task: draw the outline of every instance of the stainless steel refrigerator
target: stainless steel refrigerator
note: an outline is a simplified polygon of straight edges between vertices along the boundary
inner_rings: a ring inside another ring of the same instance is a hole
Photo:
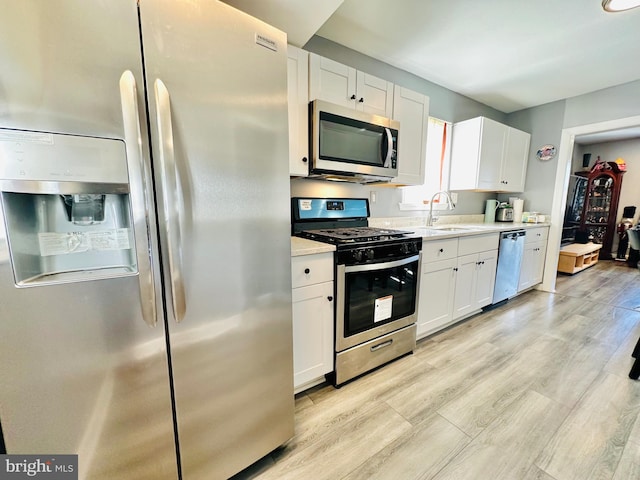
[[[3,0],[0,21],[0,186],[2,205],[0,236],[0,422],[7,454],[78,454],[81,479],[198,479],[227,478],[285,442],[293,435],[293,406],[286,65],[286,35],[216,0]]]

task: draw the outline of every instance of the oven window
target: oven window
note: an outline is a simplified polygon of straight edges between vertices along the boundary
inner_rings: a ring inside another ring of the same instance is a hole
[[[404,265],[380,270],[360,272],[350,272],[345,274],[345,337],[353,335],[415,313],[417,289],[418,260]]]

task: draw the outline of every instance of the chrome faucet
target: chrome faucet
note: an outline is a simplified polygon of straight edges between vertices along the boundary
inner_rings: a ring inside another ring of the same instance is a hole
[[[449,210],[453,210],[455,208],[455,204],[453,203],[449,194],[447,191],[440,191],[435,193],[432,197],[430,202],[429,215],[427,221],[427,226],[433,226],[433,207],[434,199],[439,195],[443,195],[446,197]]]

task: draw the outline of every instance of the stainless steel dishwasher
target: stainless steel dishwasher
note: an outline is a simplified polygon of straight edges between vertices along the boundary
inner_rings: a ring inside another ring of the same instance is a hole
[[[514,296],[517,292],[519,281],[520,271],[524,248],[525,234],[524,230],[503,232],[500,237],[498,260],[493,300],[492,305]]]

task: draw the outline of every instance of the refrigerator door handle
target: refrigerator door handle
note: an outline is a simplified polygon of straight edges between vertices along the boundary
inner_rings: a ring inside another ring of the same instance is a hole
[[[130,195],[133,218],[137,261],[138,265],[141,309],[144,321],[151,327],[155,327],[157,323],[156,300],[150,243],[148,193],[152,188],[147,182],[146,169],[143,158],[139,111],[138,110],[136,81],[132,71],[125,71],[120,78],[120,91],[127,159],[127,165],[130,183]]]
[[[172,127],[170,99],[169,91],[160,79],[156,79],[154,83],[155,98],[157,114],[157,124],[159,139],[159,150],[160,168],[163,192],[163,201],[165,221],[165,227],[167,239],[173,312],[175,321],[179,323],[183,320],[186,310],[186,304],[180,246],[180,215],[178,197],[177,174],[174,151],[174,143]]]

